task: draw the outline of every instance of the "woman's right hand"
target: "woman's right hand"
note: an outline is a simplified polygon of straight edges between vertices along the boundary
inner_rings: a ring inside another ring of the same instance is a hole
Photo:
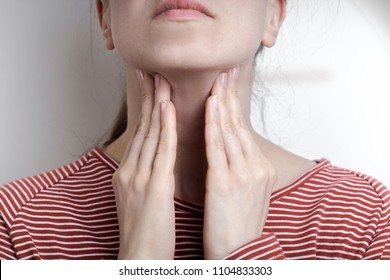
[[[175,181],[173,171],[175,162],[177,141],[176,124],[176,114],[174,106],[170,99],[170,84],[158,74],[155,78],[155,82],[151,75],[137,71],[143,96],[142,109],[137,127],[134,132],[132,141],[130,141],[120,165],[113,177],[113,185],[117,208],[120,236],[120,246],[118,259],[173,259],[175,250],[175,222],[174,197]]]

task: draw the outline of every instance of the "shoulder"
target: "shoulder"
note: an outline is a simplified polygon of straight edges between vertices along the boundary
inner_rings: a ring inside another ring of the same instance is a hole
[[[71,163],[50,171],[34,176],[28,177],[11,182],[0,187],[0,213],[6,224],[10,226],[17,216],[20,210],[41,194],[51,190],[59,185],[64,186],[81,186],[85,182],[89,180],[98,179],[104,174],[108,176],[112,173],[115,168],[111,161],[99,148],[95,148],[77,160]]]
[[[350,199],[352,199],[356,196],[362,196],[369,200],[370,199],[378,201],[384,204],[389,203],[390,197],[389,189],[381,182],[375,178],[364,173],[341,167],[331,164],[329,161],[324,159],[325,163],[323,168],[319,169],[317,174],[314,175],[311,181],[327,188],[327,191],[343,191],[351,195]]]
[[[311,209],[316,209],[322,213],[327,213],[332,216],[337,213],[341,215],[347,214],[358,217],[364,216],[376,219],[380,216],[385,216],[390,209],[390,192],[388,188],[378,180],[366,174],[337,166],[333,164],[328,160],[324,158],[320,160],[315,160],[318,164],[298,178],[295,182],[283,189],[273,194],[272,200],[277,206],[290,205],[300,208]]]
[[[317,201],[324,211],[332,215],[336,214],[342,216],[358,217],[371,220],[375,224],[379,223],[381,219],[388,219],[390,211],[390,191],[384,184],[375,178],[364,173],[337,166],[332,164],[327,159],[322,159],[320,162],[321,167],[309,177],[307,181],[302,186],[302,192],[309,191],[316,192],[319,201]]]

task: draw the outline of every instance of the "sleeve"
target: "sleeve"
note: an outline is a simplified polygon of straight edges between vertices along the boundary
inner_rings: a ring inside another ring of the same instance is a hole
[[[364,256],[364,259],[373,259],[386,260],[390,260],[390,204],[388,204],[387,210],[384,218],[381,219],[376,232]]]
[[[10,260],[17,259],[13,244],[8,230],[1,214],[0,215],[0,259],[3,260]]]
[[[273,233],[266,233],[260,237],[242,246],[231,253],[222,260],[281,260],[285,258],[283,251],[276,237]]]
[[[390,260],[390,190],[381,183],[377,181],[374,181],[376,188],[377,193],[382,202],[381,211],[375,231],[375,233],[362,259],[372,260],[373,259],[386,260]]]

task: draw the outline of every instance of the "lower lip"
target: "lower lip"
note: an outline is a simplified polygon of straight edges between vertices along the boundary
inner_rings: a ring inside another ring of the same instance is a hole
[[[195,19],[204,18],[208,18],[209,16],[199,11],[191,9],[172,9],[164,12],[158,15],[156,18],[166,19],[179,20]]]

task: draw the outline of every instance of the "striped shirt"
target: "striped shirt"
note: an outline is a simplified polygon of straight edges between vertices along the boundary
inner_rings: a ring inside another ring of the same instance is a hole
[[[390,191],[377,180],[363,174],[334,166],[326,159],[316,160],[317,165],[286,187],[273,193],[271,197],[269,212],[263,232],[258,238],[232,252],[224,259],[390,259]],[[112,176],[119,165],[98,147],[75,162],[47,173],[13,182],[0,188],[0,259],[116,259],[119,248],[119,232],[114,192],[112,186]],[[203,218],[203,206],[180,200],[175,198],[176,224],[176,236],[175,259],[203,259],[203,242],[202,238]]]

